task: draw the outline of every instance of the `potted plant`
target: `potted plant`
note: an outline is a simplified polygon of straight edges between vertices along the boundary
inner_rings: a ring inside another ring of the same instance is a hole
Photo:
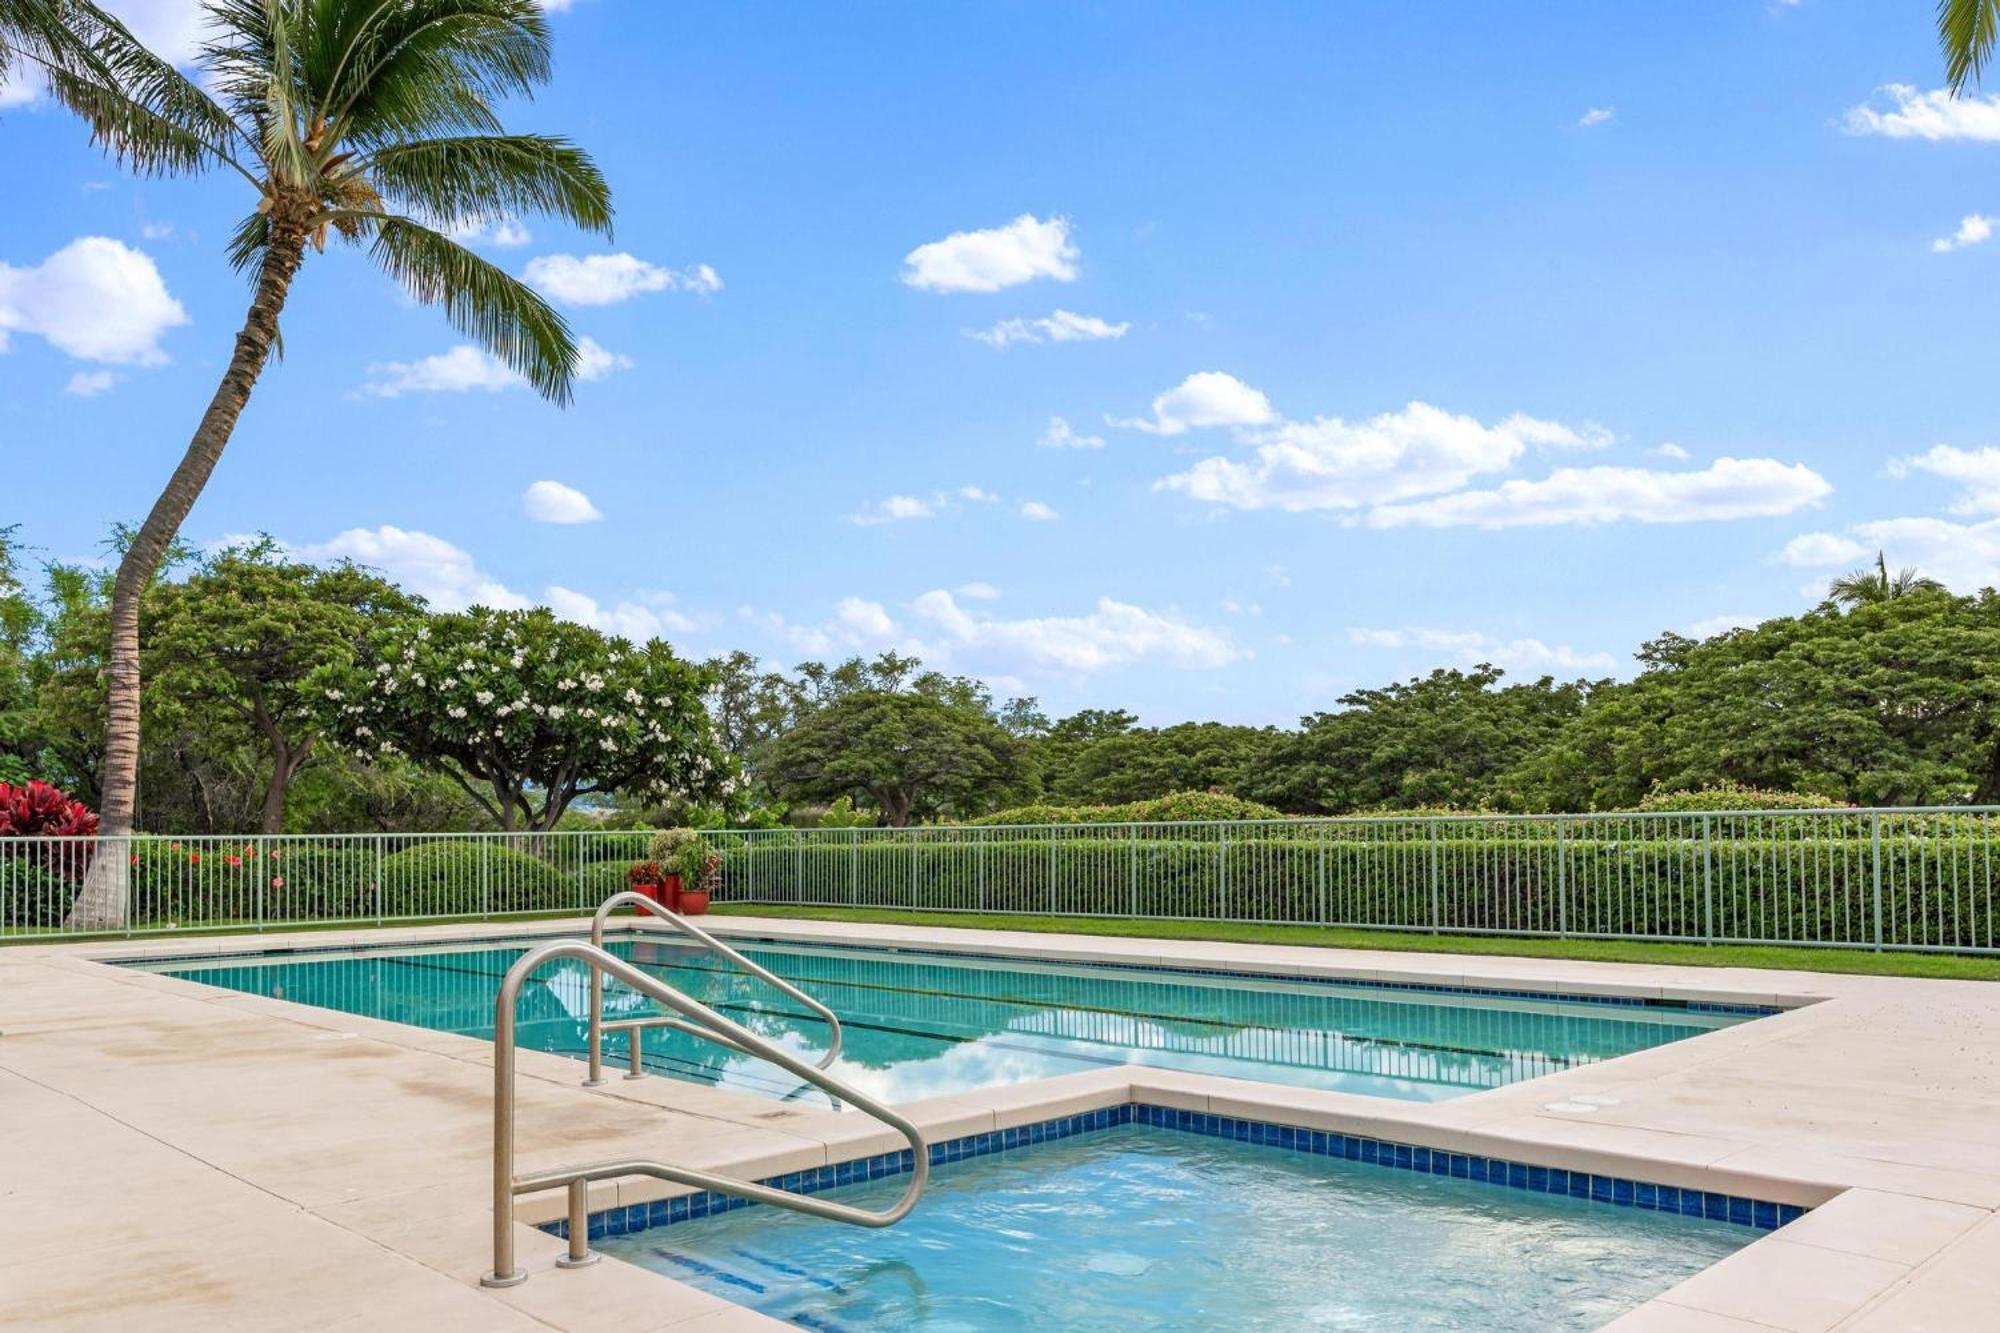
[[[656,833],[649,844],[648,855],[658,863],[667,883],[667,904],[671,910],[688,914],[699,914],[707,910],[711,888],[719,875],[720,857],[706,839],[692,829],[672,828]]]
[[[665,895],[666,877],[659,863],[653,859],[634,864],[627,872],[628,888],[654,901],[671,905]]]

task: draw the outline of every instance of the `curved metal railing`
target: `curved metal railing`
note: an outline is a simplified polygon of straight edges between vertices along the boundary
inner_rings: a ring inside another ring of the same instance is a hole
[[[514,1199],[520,1195],[566,1186],[568,1193],[568,1253],[558,1264],[578,1268],[596,1261],[588,1246],[587,1186],[591,1181],[638,1175],[659,1178],[849,1224],[878,1228],[898,1223],[916,1204],[929,1178],[928,1145],[920,1130],[904,1116],[603,949],[580,940],[555,940],[530,949],[507,970],[496,999],[494,1021],[493,1270],[481,1277],[483,1286],[506,1287],[525,1281],[527,1274],[514,1261]],[[640,1159],[615,1160],[587,1166],[556,1168],[517,1176],[514,1171],[515,1123],[516,1010],[522,986],[532,973],[558,958],[582,961],[599,981],[605,974],[696,1021],[687,1030],[772,1062],[897,1131],[911,1145],[912,1175],[901,1197],[888,1209],[874,1211],[783,1190],[736,1177]]]
[[[842,1050],[843,1030],[839,1019],[829,1007],[648,896],[629,890],[611,895],[595,910],[590,937],[594,947],[603,948],[606,926],[612,912],[623,904],[640,908],[680,930],[710,951],[726,959],[814,1011],[830,1026],[830,1042],[816,1067],[823,1070],[831,1066]],[[717,1032],[668,1016],[653,1016],[615,1021],[608,1025],[603,1022],[603,973],[593,968],[590,980],[589,1072],[584,1086],[602,1085],[602,1043],[605,1030],[629,1032],[629,1078],[642,1077],[642,1030],[651,1027],[665,1027],[716,1040]],[[724,1037],[721,1044],[735,1045]]]

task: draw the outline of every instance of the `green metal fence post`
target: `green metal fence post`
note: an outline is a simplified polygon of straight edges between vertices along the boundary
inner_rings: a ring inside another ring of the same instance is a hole
[[[374,839],[374,871],[373,882],[377,921],[378,925],[382,924],[384,913],[384,865],[383,836],[377,833]]]

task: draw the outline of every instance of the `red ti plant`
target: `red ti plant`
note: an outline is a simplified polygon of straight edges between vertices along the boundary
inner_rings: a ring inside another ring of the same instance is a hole
[[[49,783],[33,780],[19,787],[0,782],[0,839],[14,838],[35,839],[88,838],[98,832],[99,816]],[[54,865],[64,878],[78,878],[87,868],[94,845],[49,842],[30,850],[15,848],[42,866]]]

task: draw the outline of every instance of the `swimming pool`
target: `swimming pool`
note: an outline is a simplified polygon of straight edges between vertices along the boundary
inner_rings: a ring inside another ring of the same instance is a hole
[[[862,1091],[891,1102],[1034,1080],[1096,1067],[1137,1064],[1419,1101],[1441,1100],[1611,1058],[1746,1021],[1759,1011],[1328,982],[764,942],[740,945],[749,956],[826,1003],[843,1019],[846,1047],[830,1073]],[[502,975],[524,947],[498,944],[176,961],[147,966],[192,981],[444,1031],[491,1038],[493,1001]],[[673,940],[643,937],[611,941],[613,951],[772,1040],[802,1052],[824,1050],[826,1028],[810,1014],[719,958]],[[644,1043],[645,1066],[652,1072],[774,1097],[819,1102],[821,1095],[762,1062],[679,1033],[655,1030]],[[589,977],[580,963],[559,960],[524,988],[518,1032],[522,1046],[575,1055],[587,1049]],[[652,1012],[651,1002],[612,984],[605,995],[608,1020]],[[606,1039],[607,1060],[624,1059],[623,1037],[613,1032]]]
[[[914,1213],[887,1231],[865,1231],[758,1206],[597,1239],[596,1248],[788,1322],[829,1333],[890,1328],[944,1333],[997,1333],[1001,1330],[1270,1329],[1478,1329],[1483,1333],[1596,1328],[1757,1238],[1758,1231],[1728,1222],[1527,1190],[1129,1123],[942,1167]],[[902,1188],[892,1177],[831,1191],[831,1198],[881,1207]]]

